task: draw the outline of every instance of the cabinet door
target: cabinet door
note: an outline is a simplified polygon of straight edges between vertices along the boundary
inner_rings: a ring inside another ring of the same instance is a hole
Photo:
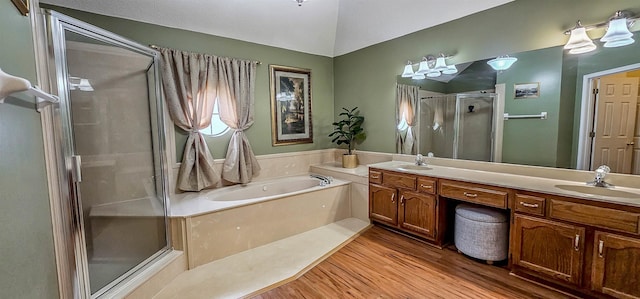
[[[596,232],[595,236],[592,275],[592,286],[595,291],[599,291],[616,298],[640,298],[640,240],[602,232]]]
[[[514,218],[513,253],[513,264],[565,282],[577,285],[581,284],[584,248],[585,229],[582,227],[515,214]]]
[[[397,206],[398,208],[396,189],[370,184],[369,189],[370,219],[395,226],[397,225]]]
[[[404,229],[431,239],[435,239],[436,235],[436,200],[435,196],[413,192],[403,191],[400,194],[399,221],[400,228]]]

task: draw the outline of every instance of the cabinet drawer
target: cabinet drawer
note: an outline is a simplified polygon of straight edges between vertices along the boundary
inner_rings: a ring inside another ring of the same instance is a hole
[[[473,184],[440,180],[440,195],[446,197],[480,204],[490,206],[506,209],[507,205],[508,192],[504,190],[494,189],[490,187],[482,185]]]
[[[378,184],[382,184],[382,172],[374,170],[370,170],[369,173],[369,182],[371,183]]]
[[[383,185],[399,188],[414,190],[416,190],[416,177],[411,175],[401,174],[397,174],[393,173],[385,172],[382,177]]]
[[[640,214],[614,209],[600,207],[577,203],[554,199],[549,199],[549,217],[556,219],[585,224],[608,229],[636,234],[640,234]]]
[[[437,184],[435,183],[438,182],[434,179],[419,177],[417,181],[417,189],[418,191],[427,193],[436,194],[437,192],[436,188]]]
[[[515,194],[515,211],[535,215],[544,216],[545,212],[545,198],[534,196],[522,194]]]

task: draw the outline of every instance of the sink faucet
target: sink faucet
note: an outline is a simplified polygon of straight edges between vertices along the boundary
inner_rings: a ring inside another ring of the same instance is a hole
[[[415,162],[415,165],[420,166],[426,166],[427,164],[424,160],[424,159],[423,155],[419,154],[417,154]]]
[[[605,176],[610,172],[610,168],[609,167],[605,165],[600,165],[595,171],[596,175],[594,181],[588,182],[587,181],[587,185],[591,185],[591,186],[608,188],[609,187],[613,187],[613,185],[608,183],[604,181]]]

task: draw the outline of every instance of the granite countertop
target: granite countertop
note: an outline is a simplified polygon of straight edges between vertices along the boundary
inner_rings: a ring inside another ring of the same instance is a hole
[[[425,170],[417,170],[400,167],[413,165],[413,163],[398,161],[389,161],[380,163],[370,164],[367,166],[381,169],[446,179],[456,180],[522,190],[583,199],[631,206],[640,207],[640,189],[623,187],[601,188],[588,186],[583,182],[543,178],[530,176],[499,173],[495,172],[431,165],[426,166]]]

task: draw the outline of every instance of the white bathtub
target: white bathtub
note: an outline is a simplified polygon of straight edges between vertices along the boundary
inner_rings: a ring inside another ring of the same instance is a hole
[[[320,186],[320,180],[306,175],[285,177],[270,180],[254,182],[244,185],[239,185],[211,190],[198,193],[189,193],[179,194],[171,198],[170,207],[170,217],[183,217],[194,216],[203,214],[242,206],[301,194],[349,184],[349,182],[334,179],[332,183],[324,186]]]

